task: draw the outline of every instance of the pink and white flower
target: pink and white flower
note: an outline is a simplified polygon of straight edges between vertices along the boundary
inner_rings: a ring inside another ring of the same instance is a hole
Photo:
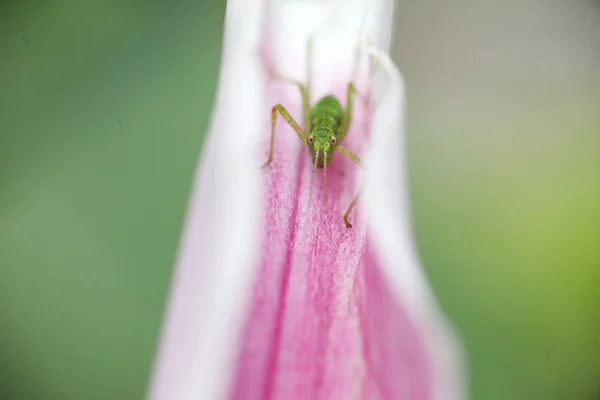
[[[393,1],[346,0],[340,1],[228,0],[223,57],[216,104],[194,184],[149,395],[150,399],[287,399],[356,399],[457,400],[466,398],[463,358],[458,340],[440,312],[419,263],[412,239],[405,168],[404,131],[404,88],[402,76],[387,54],[391,37]],[[351,129],[343,144],[364,159],[364,170],[342,155],[337,153],[327,171],[327,187],[318,173],[314,178],[308,150],[281,118],[276,127],[274,162],[263,172],[259,167],[267,158],[270,129],[270,106],[282,102],[298,122],[302,120],[298,88],[268,79],[271,68],[302,81],[306,75],[306,42],[314,34],[312,102],[331,91],[344,103],[357,45],[363,42],[364,58],[356,80],[358,90],[372,98],[369,109],[357,101]],[[348,230],[341,219],[359,184],[359,179],[367,182],[358,206],[350,217],[354,227]]]

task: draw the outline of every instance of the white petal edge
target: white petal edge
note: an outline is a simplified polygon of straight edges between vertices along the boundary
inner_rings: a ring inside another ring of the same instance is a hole
[[[353,71],[356,51],[360,49],[360,37],[367,35],[378,48],[389,47],[393,17],[394,0],[270,0],[269,4],[273,21],[273,30],[271,34],[270,50],[273,54],[274,67],[278,72],[302,81],[306,80],[307,43],[311,37],[315,39],[312,57],[312,100],[314,101],[323,95],[332,93],[332,85],[343,83],[341,96],[345,95],[346,83],[352,78],[361,87],[364,68],[363,64],[358,65],[358,71]],[[292,85],[284,85],[291,99],[299,99],[297,88]],[[361,60],[365,60],[363,52]]]
[[[409,315],[426,347],[428,363],[432,368],[433,390],[433,400],[460,400],[467,399],[465,370],[466,366],[462,344],[453,328],[440,311],[420,264],[412,236],[406,168],[405,131],[405,90],[402,75],[387,53],[365,43],[364,47],[372,59],[372,98],[375,104],[371,111],[371,140],[369,153],[365,159],[365,207],[369,217],[369,229],[375,253],[381,265],[383,274],[393,294]]]
[[[196,174],[170,292],[168,304],[148,397],[153,400],[223,399],[227,397],[237,354],[239,334],[243,325],[250,288],[256,267],[250,260],[257,260],[260,243],[256,242],[263,229],[260,225],[262,211],[260,161],[254,146],[258,137],[262,137],[266,111],[265,78],[258,54],[265,8],[264,0],[228,0],[226,10],[225,35],[216,105]]]

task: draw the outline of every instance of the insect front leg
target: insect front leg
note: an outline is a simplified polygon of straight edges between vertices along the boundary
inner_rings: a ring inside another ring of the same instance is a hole
[[[306,86],[301,82],[292,78],[282,75],[278,73],[272,73],[272,77],[277,80],[291,84],[295,85],[299,88],[301,95],[302,99],[303,115],[303,127],[306,132],[311,132],[310,103],[310,86]]]
[[[268,160],[263,164],[262,168],[267,167],[272,161],[273,157],[274,145],[275,127],[276,123],[277,113],[278,112],[294,130],[298,135],[303,142],[306,143],[306,135],[305,133],[285,108],[281,104],[277,104],[272,108],[271,115],[271,130],[270,147]]]
[[[263,168],[269,165],[272,161],[274,142],[274,134],[276,119],[276,112],[279,112],[282,117],[288,122],[300,137],[303,143],[307,146],[307,136],[311,131],[310,95],[312,76],[311,72],[312,50],[313,45],[311,37],[307,44],[307,85],[302,84],[302,82],[275,72],[271,70],[271,78],[296,85],[301,93],[303,113],[303,131],[283,106],[278,104],[272,108],[272,129],[271,136],[269,157]]]

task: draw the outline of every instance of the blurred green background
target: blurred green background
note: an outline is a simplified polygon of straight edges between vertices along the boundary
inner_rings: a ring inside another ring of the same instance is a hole
[[[53,2],[0,1],[0,399],[141,399],[145,392],[188,193],[214,97],[217,82],[225,2],[57,0]],[[467,5],[441,1],[400,2],[393,54],[407,80],[409,104],[409,156],[415,232],[425,268],[441,304],[463,336],[469,356],[472,399],[481,400],[600,398],[600,245],[600,33],[599,9],[586,2],[475,2]]]

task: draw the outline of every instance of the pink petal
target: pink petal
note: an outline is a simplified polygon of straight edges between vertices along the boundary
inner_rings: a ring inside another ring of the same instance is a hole
[[[363,157],[371,146],[366,171],[369,185],[351,218],[354,229],[346,229],[341,219],[357,188],[361,169],[338,153],[328,170],[326,191],[320,172],[315,175],[310,199],[312,169],[307,150],[283,121],[278,122],[274,161],[260,180],[258,167],[266,158],[271,105],[281,101],[300,123],[301,113],[297,88],[277,84],[267,98],[263,79],[266,66],[256,57],[261,43],[268,59],[284,72],[301,79],[304,56],[300,52],[313,25],[299,29],[298,21],[310,21],[318,4],[273,2],[270,15],[275,22],[270,32],[258,29],[263,18],[258,1],[228,1],[227,32],[218,101],[191,203],[150,394],[153,399],[218,399],[227,398],[244,399],[463,399],[463,379],[457,342],[439,314],[412,247],[402,170],[403,150],[401,146],[404,98],[401,78],[395,67],[379,68],[388,74],[387,94],[381,95],[379,81],[358,80],[360,90],[368,94],[371,88],[377,101],[370,113],[357,100],[353,123],[344,145]],[[355,42],[349,38],[337,39],[316,58],[329,61],[327,65],[317,62],[314,100],[331,88],[343,104]],[[348,2],[334,13],[344,35],[359,33]],[[379,12],[379,25],[369,31],[381,49],[388,47],[390,30]],[[263,149],[258,159],[251,150],[259,138]],[[366,7],[353,9],[362,16]],[[356,31],[343,31],[344,23]],[[261,205],[261,191],[266,201]]]
[[[370,210],[369,240],[384,277],[397,303],[404,305],[407,312],[407,322],[412,324],[420,337],[431,380],[431,399],[466,399],[466,383],[464,359],[459,339],[441,313],[421,268],[412,238],[407,190],[405,158],[397,156],[405,154],[404,114],[405,107],[404,83],[400,73],[388,56],[379,51],[371,49],[372,56],[379,62],[381,74],[372,81],[373,96],[379,100],[372,117],[372,129],[371,152],[366,177],[369,183],[365,198],[366,207]]]
[[[367,224],[362,214],[354,215],[353,230],[346,229],[341,218],[356,191],[355,181],[360,168],[338,153],[328,172],[328,191],[323,191],[321,175],[316,177],[311,202],[311,168],[308,152],[288,125],[280,121],[277,127],[275,160],[267,172],[267,218],[260,271],[255,284],[253,306],[247,322],[233,397],[237,399],[327,399],[346,398],[383,399],[461,399],[460,373],[442,371],[434,365],[438,360],[443,367],[458,368],[458,356],[431,353],[438,350],[452,352],[453,342],[441,343],[410,311],[411,303],[401,303],[388,282],[371,237],[367,235]],[[359,105],[355,109],[353,124],[344,145],[353,150],[367,149],[371,129],[369,117]],[[300,122],[301,116],[299,97],[297,93],[275,92],[271,98],[272,105],[281,102]],[[345,102],[345,80],[330,74],[329,85],[334,84],[336,96]],[[420,271],[417,261],[409,259],[405,270],[414,275]],[[392,226],[392,233],[399,240],[394,247],[404,246],[411,236],[399,237]],[[425,282],[421,279],[418,294],[429,296]],[[391,110],[386,117],[402,121],[402,115]],[[395,159],[401,159],[402,150],[399,145],[393,146]],[[445,338],[447,328],[438,324],[435,331]],[[402,132],[401,122],[392,131],[398,138]],[[397,227],[408,227],[407,219],[397,221]],[[396,96],[403,99],[403,87],[396,87]],[[423,312],[430,314],[435,307],[431,302]],[[412,255],[412,246],[401,256]],[[402,110],[404,104],[397,104],[396,110]]]

